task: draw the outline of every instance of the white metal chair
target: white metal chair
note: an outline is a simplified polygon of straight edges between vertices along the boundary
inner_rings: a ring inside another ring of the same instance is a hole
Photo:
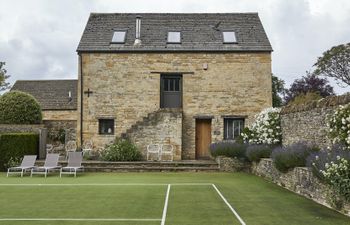
[[[160,160],[162,160],[162,157],[165,155],[169,155],[171,159],[166,161],[173,161],[173,155],[174,149],[173,145],[169,144],[162,144],[161,147],[160,156]]]
[[[46,153],[48,153],[46,154],[53,153],[54,146],[51,144],[46,144]]]
[[[151,161],[149,159],[151,154],[156,154],[157,156],[157,161],[161,160],[160,159],[160,144],[151,144],[147,145],[147,161]]]
[[[65,147],[66,151],[66,160],[68,157],[69,152],[75,152],[77,148],[76,141],[68,141]]]
[[[92,140],[85,140],[82,147],[83,155],[84,157],[86,153],[87,154],[89,155],[92,151],[93,149],[93,144]]]

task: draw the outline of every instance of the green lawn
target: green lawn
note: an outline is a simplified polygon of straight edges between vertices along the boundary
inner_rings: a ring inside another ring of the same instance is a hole
[[[311,224],[324,225],[334,224],[341,225],[350,225],[350,218],[324,207],[255,176],[243,173],[98,173],[85,173],[77,178],[69,177],[60,178],[53,174],[47,178],[39,177],[12,177],[6,178],[4,173],[0,173],[0,224],[13,225],[21,224],[30,225],[66,224],[107,225],[111,224],[142,225],[161,224],[164,210],[166,207],[165,224],[170,225],[209,225],[240,224],[239,221],[214,188],[212,184],[216,186],[223,196],[244,221],[248,225],[262,225],[267,224],[290,225]],[[43,219],[39,221],[24,220],[20,221],[4,220],[5,219]],[[166,197],[169,204],[164,208]],[[169,187],[169,195],[166,194]]]

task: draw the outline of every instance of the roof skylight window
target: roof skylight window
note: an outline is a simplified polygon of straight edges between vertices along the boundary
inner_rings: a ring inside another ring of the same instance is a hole
[[[112,42],[113,43],[125,43],[126,35],[126,31],[115,31],[113,35]]]
[[[226,43],[237,43],[235,32],[231,31],[224,31],[223,34],[223,42]]]
[[[168,43],[181,43],[181,32],[168,32],[167,44]]]

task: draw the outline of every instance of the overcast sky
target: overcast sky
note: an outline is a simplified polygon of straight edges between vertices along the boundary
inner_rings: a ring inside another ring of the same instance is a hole
[[[305,75],[305,71],[310,70],[318,57],[326,50],[335,45],[350,42],[350,0],[344,0],[194,0],[147,0],[141,1],[129,0],[11,0],[0,0],[0,61],[5,61],[12,85],[16,79],[56,79],[77,78],[77,71],[78,67],[76,49],[90,12],[172,12],[176,13],[209,12],[213,13],[222,12],[258,12],[274,50],[272,54],[272,70],[274,74],[286,81],[288,85],[295,79]],[[350,87],[342,88],[331,82],[338,94],[350,91]]]

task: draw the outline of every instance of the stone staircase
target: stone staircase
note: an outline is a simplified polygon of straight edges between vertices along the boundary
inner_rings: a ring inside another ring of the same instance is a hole
[[[125,162],[118,162],[96,161],[83,161],[82,166],[83,164],[85,172],[216,172],[220,171],[219,166],[215,161],[209,160],[184,160],[182,161],[174,161],[170,162],[164,161],[147,161]],[[67,166],[67,161],[60,161],[60,166]],[[40,160],[41,161],[37,161],[37,165],[43,165],[44,161]]]
[[[164,108],[147,114],[147,116],[143,117],[142,120],[139,120],[123,133],[121,135],[122,138],[129,138],[130,136],[131,135],[141,130],[146,127],[158,125],[156,124],[163,119],[164,113],[172,113],[172,116],[176,116],[177,113],[182,113],[182,109]]]
[[[154,112],[147,114],[142,120],[138,121],[123,133],[121,135],[122,138],[127,138],[131,140],[138,148],[146,160],[147,145],[152,144],[171,144],[174,148],[174,155],[173,153],[174,160],[181,160],[182,140],[182,109],[160,109]]]

